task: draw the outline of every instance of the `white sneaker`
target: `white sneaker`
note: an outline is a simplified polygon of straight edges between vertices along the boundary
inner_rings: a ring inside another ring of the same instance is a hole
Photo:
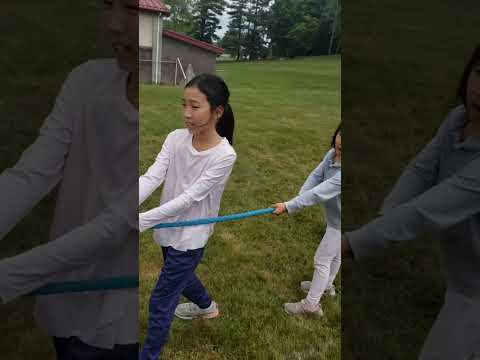
[[[175,314],[178,318],[185,320],[204,319],[209,319],[216,318],[219,314],[218,304],[213,301],[209,308],[205,309],[202,309],[193,303],[186,303],[180,304],[176,307]]]
[[[304,299],[299,302],[295,303],[285,303],[284,305],[284,309],[288,314],[293,315],[306,315],[311,314],[309,315],[323,316],[323,311],[320,305],[319,304],[315,305],[308,304],[305,299]]]
[[[302,281],[300,285],[301,289],[304,293],[308,293],[310,289],[311,285],[311,281]],[[336,296],[336,289],[334,284],[333,283],[330,287],[326,288],[324,293],[327,295],[334,297]]]
[[[336,295],[336,289],[334,284],[333,284],[325,290],[325,294],[330,295],[328,296],[335,297]]]

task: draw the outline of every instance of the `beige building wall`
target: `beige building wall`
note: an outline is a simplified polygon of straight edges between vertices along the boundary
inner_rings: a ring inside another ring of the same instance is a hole
[[[141,12],[139,16],[139,47],[153,48],[153,36],[154,14],[146,12]]]

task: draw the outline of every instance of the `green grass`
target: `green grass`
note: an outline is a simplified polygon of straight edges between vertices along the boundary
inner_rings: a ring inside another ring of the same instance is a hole
[[[314,207],[289,218],[267,216],[218,225],[207,247],[203,263],[197,272],[221,308],[222,317],[209,321],[183,322],[175,320],[164,358],[177,360],[200,359],[340,359],[341,317],[340,298],[323,300],[326,316],[322,319],[288,317],[283,311],[282,304],[286,301],[299,300],[303,295],[298,288],[300,280],[311,279],[313,268],[313,256],[325,227],[321,207]],[[236,118],[235,148],[238,154],[238,160],[223,197],[221,213],[226,214],[267,207],[273,202],[287,200],[294,196],[311,170],[315,167],[328,149],[332,134],[340,119],[340,58],[312,58],[297,60],[220,64],[217,73],[225,78],[231,90],[231,102]],[[152,163],[167,134],[176,128],[182,127],[181,104],[182,90],[178,88],[142,86],[141,91],[141,136],[140,165],[142,173]],[[142,340],[146,332],[149,297],[162,265],[159,247],[152,241],[151,232],[142,235],[141,254],[140,321]],[[155,207],[159,199],[157,191],[149,200],[145,208]]]

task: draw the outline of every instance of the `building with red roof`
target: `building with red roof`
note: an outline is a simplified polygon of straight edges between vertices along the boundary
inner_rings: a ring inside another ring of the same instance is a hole
[[[198,40],[186,35],[163,28],[163,19],[170,15],[170,8],[160,0],[140,0],[139,32],[140,82],[158,84],[162,83],[175,84],[185,80],[188,68],[196,74],[205,73],[216,73],[216,57],[223,53],[223,49],[211,44]]]
[[[149,11],[155,13],[161,13],[167,15],[171,14],[170,13],[170,9],[160,0],[139,0],[139,7],[144,11]]]

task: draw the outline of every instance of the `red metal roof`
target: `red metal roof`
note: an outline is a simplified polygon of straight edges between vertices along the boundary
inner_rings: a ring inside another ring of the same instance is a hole
[[[139,0],[139,9],[155,12],[167,14],[170,14],[170,11],[166,6],[161,0]]]
[[[163,35],[172,38],[189,44],[203,49],[219,55],[224,53],[224,49],[221,48],[216,46],[193,38],[184,34],[178,33],[171,30],[164,29],[163,31]]]

